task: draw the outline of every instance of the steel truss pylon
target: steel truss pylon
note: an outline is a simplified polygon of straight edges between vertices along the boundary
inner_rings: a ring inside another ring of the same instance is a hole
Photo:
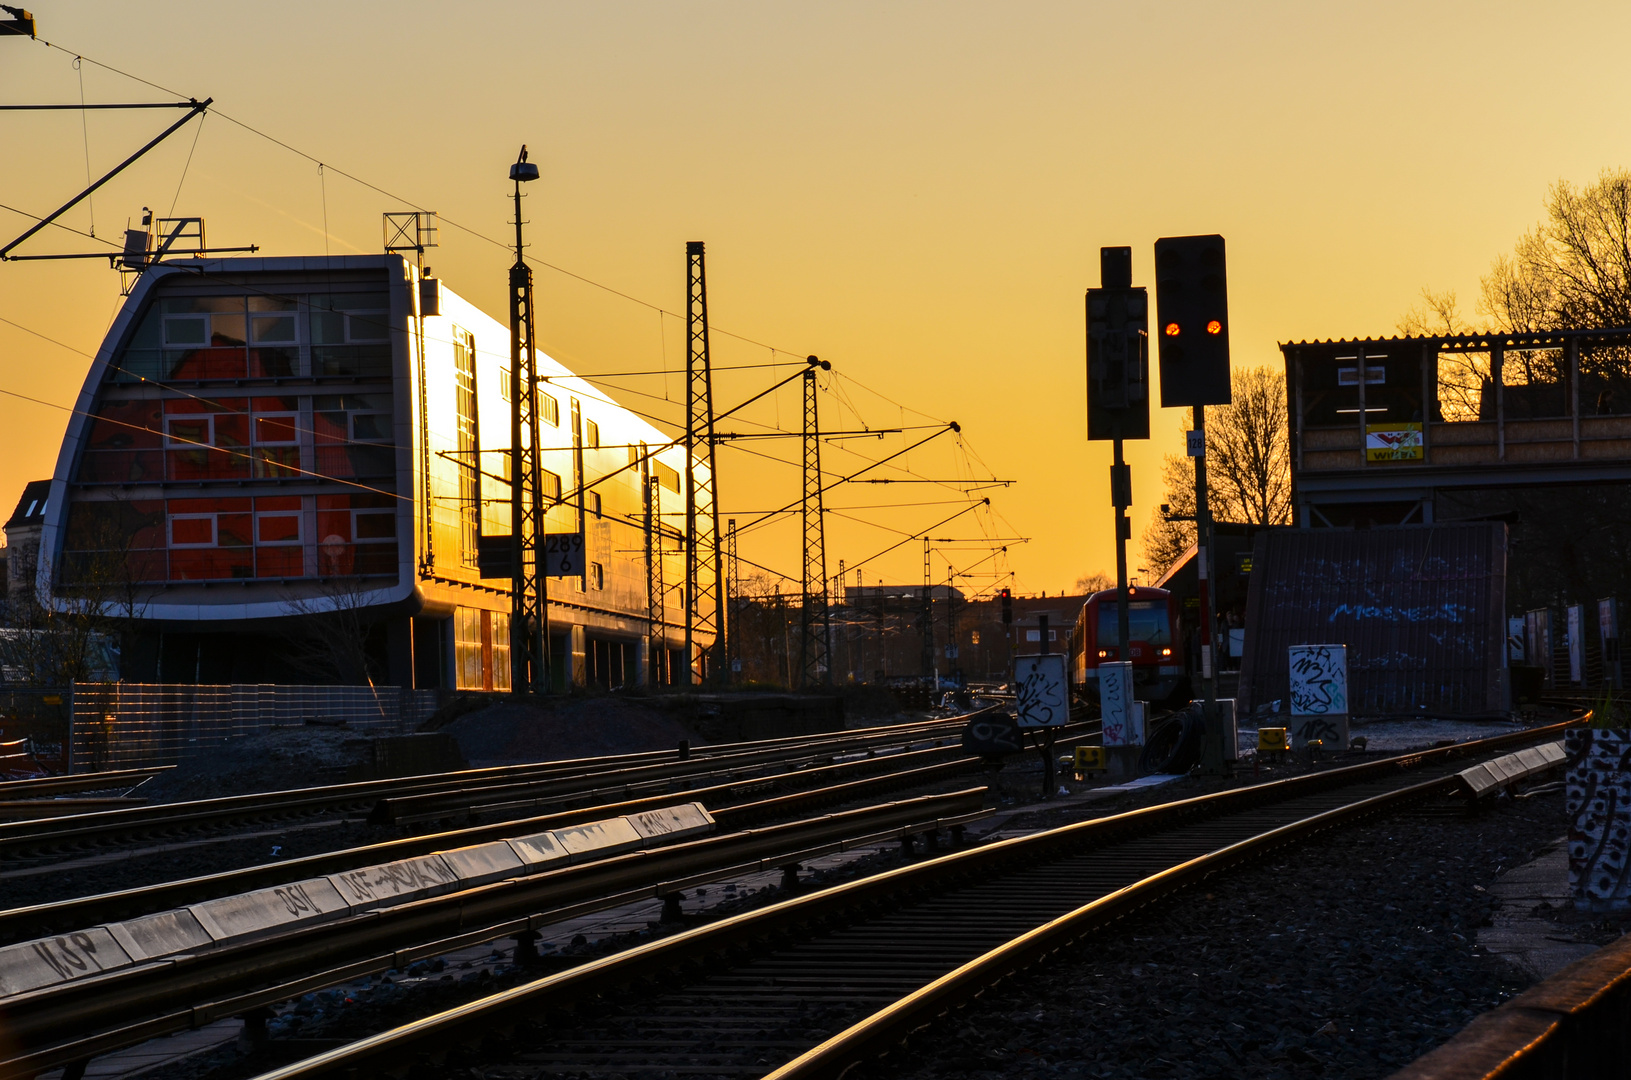
[[[925,677],[934,677],[937,673],[938,664],[935,649],[932,600],[931,557],[930,539],[924,536],[924,573],[921,602],[920,625],[922,646],[921,661],[921,674]]]
[[[825,568],[823,484],[820,463],[820,436],[817,405],[816,358],[810,357],[811,367],[804,372],[803,415],[803,482],[802,519],[803,546],[800,684],[805,688],[831,684],[831,621],[827,592],[828,582]]]
[[[726,640],[725,667],[722,676],[725,682],[734,682],[741,665],[740,645],[735,632],[737,616],[741,608],[741,580],[736,519],[732,518],[727,521],[726,538],[726,551],[725,606],[728,612],[727,623],[733,630]]]
[[[722,559],[719,528],[715,460],[715,433],[703,241],[687,242],[687,369],[688,403],[685,447],[687,459],[686,476],[685,685],[696,685],[698,673],[712,681],[719,680],[727,628],[721,599]],[[713,637],[704,654],[698,655],[698,638]],[[705,471],[699,477],[698,465]]]
[[[643,499],[648,634],[647,639],[647,687],[656,688],[664,684],[667,665],[667,647],[665,617],[660,481],[652,468],[646,445],[641,443],[641,480]]]
[[[542,506],[537,399],[536,346],[532,271],[524,259],[520,183],[537,177],[536,165],[528,165],[525,146],[510,174],[514,182],[515,261],[509,273],[511,368],[511,534],[512,606],[510,626],[512,675],[511,684],[513,694],[546,694],[550,688],[546,579],[539,573],[547,507]]]

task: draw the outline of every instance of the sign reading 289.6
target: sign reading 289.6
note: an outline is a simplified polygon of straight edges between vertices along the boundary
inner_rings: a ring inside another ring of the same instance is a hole
[[[545,547],[544,572],[546,576],[572,577],[584,574],[586,566],[585,543],[583,533],[547,533]]]

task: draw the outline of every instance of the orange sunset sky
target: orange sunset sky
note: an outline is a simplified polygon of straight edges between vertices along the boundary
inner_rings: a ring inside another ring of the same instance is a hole
[[[530,253],[558,269],[537,269],[541,345],[580,373],[683,369],[684,242],[706,240],[716,365],[746,365],[818,354],[839,373],[822,399],[823,427],[890,428],[958,420],[964,442],[942,437],[879,478],[955,481],[994,476],[1016,484],[975,491],[993,506],[935,531],[934,577],[980,563],[960,584],[971,593],[1011,581],[1020,592],[1068,590],[1081,573],[1115,568],[1106,445],[1085,442],[1082,291],[1097,282],[1100,245],[1132,245],[1135,284],[1148,284],[1156,237],[1216,231],[1227,236],[1234,364],[1279,364],[1278,340],[1390,333],[1424,286],[1455,289],[1472,316],[1481,273],[1539,218],[1546,186],[1630,164],[1631,85],[1623,73],[1631,10],[1626,4],[792,3],[95,3],[37,0],[40,41],[0,37],[0,103],[67,102],[91,102],[166,100],[166,92],[107,70],[112,67],[216,106],[62,220],[113,241],[144,208],[206,217],[210,242],[282,255],[379,251],[382,211],[427,207],[445,215],[440,246],[425,260],[455,290],[504,320],[505,250],[509,213],[507,167],[524,141],[544,173],[528,198]],[[8,513],[26,481],[51,475],[67,413],[83,376],[120,303],[118,273],[89,261],[0,263],[0,503]],[[83,114],[0,112],[0,245],[174,120],[164,111]],[[828,573],[913,535],[966,505],[968,483],[852,485],[829,494]],[[775,509],[798,496],[796,440],[764,440],[720,450],[722,517]],[[1132,445],[1134,546],[1160,500],[1160,456],[1181,451],[1178,411],[1155,412],[1152,441]],[[656,375],[602,382],[621,401],[671,423],[683,417],[683,379]],[[743,556],[798,578],[798,524],[792,517],[743,537]],[[927,432],[828,444],[824,465],[843,475]],[[866,565],[866,583],[922,581],[922,544],[913,541]],[[797,384],[747,415],[761,425],[798,429]],[[722,372],[721,408],[763,389],[772,370]],[[89,237],[48,229],[18,253],[105,250]]]

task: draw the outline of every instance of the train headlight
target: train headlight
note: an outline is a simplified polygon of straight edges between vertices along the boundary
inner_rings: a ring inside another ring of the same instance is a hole
[[[1103,649],[1098,650],[1098,657],[1101,659],[1107,659],[1110,655],[1110,651]]]
[[[1163,648],[1161,651],[1161,657],[1170,657],[1172,654],[1172,648]]]

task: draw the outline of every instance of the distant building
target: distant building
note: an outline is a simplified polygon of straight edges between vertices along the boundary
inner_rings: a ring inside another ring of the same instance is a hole
[[[162,263],[143,274],[97,352],[48,486],[38,485],[41,559],[34,575],[43,599],[64,607],[79,575],[115,549],[139,603],[123,652],[124,678],[141,681],[257,682],[310,681],[294,636],[300,619],[312,611],[351,613],[365,629],[374,676],[389,684],[426,688],[505,689],[509,684],[510,579],[480,576],[478,538],[510,532],[510,330],[397,255],[321,258],[250,258]],[[549,533],[583,533],[587,550],[579,576],[548,578],[551,664],[557,682],[617,686],[684,668],[681,546],[671,534],[658,543],[660,574],[647,574],[648,529],[683,509],[684,448],[541,353],[541,449]],[[634,464],[641,446],[665,447],[646,464]],[[651,621],[651,581],[666,583]],[[20,559],[12,581],[29,576]]]
[[[32,603],[41,533],[44,523],[51,481],[47,479],[28,482],[13,514],[5,523],[6,548],[3,553],[6,575],[7,597],[13,612]]]

